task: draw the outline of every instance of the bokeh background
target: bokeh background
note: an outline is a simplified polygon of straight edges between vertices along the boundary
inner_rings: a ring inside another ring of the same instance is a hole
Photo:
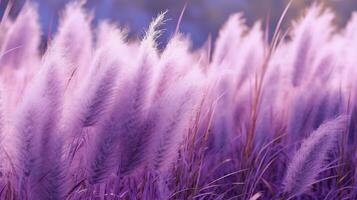
[[[160,39],[160,43],[164,44],[174,31],[179,17],[185,3],[187,2],[187,7],[179,30],[190,36],[195,47],[199,47],[206,41],[209,36],[214,39],[217,35],[218,31],[230,14],[237,12],[243,12],[248,25],[252,25],[257,20],[261,20],[265,22],[269,15],[269,27],[272,32],[277,22],[289,0],[87,0],[85,6],[93,13],[95,17],[93,21],[94,26],[100,19],[108,19],[116,22],[123,26],[130,28],[130,38],[142,37],[146,28],[152,19],[160,12],[167,11],[167,19],[166,23],[163,27],[165,31]],[[294,0],[284,23],[283,28],[288,26],[292,20],[303,14],[305,9],[310,5],[317,2],[322,3],[327,6],[335,12],[337,17],[334,22],[339,26],[344,26],[353,11],[357,10],[357,0]],[[55,32],[58,22],[58,17],[69,0],[31,0],[37,4],[40,15],[40,20],[44,34],[42,38],[46,39],[50,31]],[[7,4],[11,2],[12,6],[11,15],[15,17],[26,0],[0,0],[0,14],[2,14]]]

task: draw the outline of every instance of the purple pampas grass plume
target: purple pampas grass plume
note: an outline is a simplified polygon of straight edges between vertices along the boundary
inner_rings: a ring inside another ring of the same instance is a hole
[[[158,33],[155,29],[162,22],[164,15],[162,14],[153,21],[150,26],[147,34],[141,44],[136,66],[128,71],[119,83],[117,93],[117,97],[109,114],[106,118],[100,125],[90,150],[88,161],[88,178],[91,183],[96,183],[101,182],[111,174],[115,173],[119,164],[120,175],[128,173],[137,167],[142,160],[144,155],[144,150],[151,132],[151,123],[145,123],[146,114],[150,101],[150,95],[153,95],[151,84],[152,84],[152,70],[157,61],[155,45],[155,39]]]
[[[287,169],[286,175],[283,181],[284,189],[282,190],[292,196],[297,196],[302,194],[312,185],[316,178],[318,174],[322,171],[323,167],[323,163],[326,158],[327,154],[333,147],[335,141],[337,137],[346,127],[348,119],[346,116],[341,116],[333,120],[328,121],[321,125],[318,129],[311,133],[311,134],[308,138],[304,140],[299,150],[295,154]]]
[[[315,5],[309,9],[304,19],[295,24],[294,23],[293,35],[293,39],[291,48],[293,56],[292,65],[293,70],[292,75],[292,86],[298,86],[307,79],[305,77],[311,75],[311,66],[320,50],[321,49],[316,47],[324,46],[331,35],[332,29],[331,22],[333,18],[332,13],[328,10],[322,10],[321,6]]]
[[[241,14],[235,14],[231,16],[230,16],[226,23],[219,33],[219,35],[215,44],[215,48],[212,59],[212,64],[217,67],[223,65],[227,67],[225,62],[229,61],[237,55],[237,50],[240,46],[242,41],[241,40],[244,32],[248,28],[244,25],[244,21]]]
[[[35,171],[35,176],[33,182],[34,194],[37,199],[64,199],[66,192],[66,170],[67,166],[63,152],[64,138],[60,130],[60,126],[59,122],[61,117],[63,93],[63,89],[64,89],[61,77],[62,76],[60,68],[63,64],[60,57],[56,57],[44,66],[48,68],[48,69],[45,75],[46,81],[45,83],[46,87],[43,94],[45,101],[43,106],[48,107],[44,113],[44,118],[42,121],[43,125],[39,133],[40,137],[38,141],[39,151],[41,156],[38,161],[39,168]]]
[[[84,128],[96,125],[104,116],[113,102],[117,83],[117,75],[122,66],[127,66],[121,58],[116,55],[124,55],[127,47],[124,41],[125,33],[108,23],[104,22],[99,26],[97,46],[96,52],[87,76],[83,76],[84,81],[78,87],[77,93],[73,94],[73,98],[68,98],[68,108],[69,112],[66,112],[65,133],[72,139],[68,140],[70,146],[68,150],[72,159],[83,142],[83,137],[82,133]]]
[[[115,89],[116,81],[117,67],[112,67],[104,71],[97,83],[96,88],[92,87],[91,89],[85,90],[88,92],[93,91],[93,95],[90,95],[90,98],[86,100],[87,104],[86,108],[83,112],[84,117],[82,123],[83,127],[86,127],[94,125],[104,113],[108,106],[112,101],[114,89]]]
[[[4,23],[0,24],[1,27],[5,27],[9,30],[0,33],[1,34],[5,34],[3,44],[0,44],[1,47],[0,52],[0,68],[2,81],[4,84],[4,90],[6,94],[6,100],[4,103],[6,112],[14,113],[14,108],[19,101],[22,95],[27,83],[32,77],[37,70],[39,63],[39,52],[38,50],[40,42],[40,27],[38,21],[38,17],[35,6],[27,1],[14,22],[7,23],[5,22],[11,21],[6,19]]]
[[[106,23],[102,23],[100,29],[100,40],[97,44],[98,46],[92,66],[91,66],[89,75],[83,85],[80,89],[78,98],[80,99],[79,107],[81,107],[80,111],[81,115],[80,119],[82,120],[80,124],[84,127],[93,126],[105,112],[108,106],[112,103],[114,92],[117,82],[117,76],[124,63],[123,59],[118,58],[118,53],[122,53],[125,46],[124,41],[125,34]]]
[[[231,107],[226,105],[232,105],[232,94],[233,93],[229,92],[232,86],[232,81],[231,83],[232,77],[227,73],[221,73],[223,78],[219,80],[215,89],[214,98],[216,102],[216,107],[222,112],[217,112],[211,117],[213,118],[212,123],[212,134],[208,135],[213,139],[210,139],[210,150],[216,151],[220,151],[224,150],[223,146],[227,144],[227,139],[232,131],[233,123],[232,125],[233,118],[232,113],[226,111]]]
[[[254,74],[258,71],[263,64],[264,60],[264,50],[266,46],[261,28],[261,23],[257,22],[242,39],[241,49],[245,49],[239,52],[239,57],[231,57],[232,63],[231,65],[235,65],[235,70],[237,74],[237,79],[236,81],[237,89],[240,89],[244,83],[250,83],[247,80],[251,79]]]
[[[105,65],[93,70],[92,75],[88,77],[86,86],[81,91],[80,103],[79,111],[74,120],[70,120],[71,134],[74,138],[74,142],[71,147],[71,154],[73,154],[77,147],[79,138],[83,128],[94,125],[99,123],[101,118],[106,113],[113,102],[115,93],[117,74],[118,70],[117,65]],[[115,165],[115,161],[109,161],[108,159],[114,156],[116,152],[115,148],[117,140],[117,129],[114,127],[117,122],[114,117],[98,125],[101,127],[96,129],[98,133],[94,138],[94,146],[89,146],[89,158],[88,162],[89,168],[89,180],[93,183],[100,182],[104,176],[105,177]]]
[[[189,51],[190,44],[188,40],[181,35],[177,34],[170,40],[160,58],[159,67],[158,82],[157,80],[155,95],[154,99],[158,99],[165,91],[168,87],[178,79],[186,74],[186,72],[192,68],[188,68],[194,60],[192,58]]]
[[[40,28],[38,22],[38,18],[35,6],[29,3],[26,3],[18,16],[13,24],[8,28],[6,37],[2,46],[1,53],[0,65],[4,65],[1,68],[5,66],[16,69],[24,67],[25,63],[28,65],[29,61],[33,61],[38,59],[38,50],[40,42]]]
[[[126,48],[129,48],[126,46],[128,46],[125,42],[127,35],[128,30],[117,27],[115,24],[110,23],[106,21],[104,21],[99,24],[98,29],[96,32],[96,42],[95,47],[98,49],[106,48],[110,48],[117,52],[112,52],[112,55],[118,55],[120,51],[120,55],[128,53]]]
[[[59,127],[58,123],[60,114],[62,87],[59,76],[60,76],[59,70],[61,66],[61,58],[57,57],[52,53],[46,60],[42,69],[36,76],[27,89],[24,98],[23,102],[18,111],[17,119],[15,125],[15,131],[17,136],[17,148],[16,165],[18,169],[19,179],[19,186],[18,191],[21,198],[40,199],[63,199],[65,192],[65,166],[62,153],[63,139],[59,134]]]
[[[55,36],[52,44],[54,49],[61,52],[66,60],[69,62],[69,66],[63,66],[67,68],[66,69],[67,78],[74,75],[78,78],[78,76],[85,76],[88,71],[89,65],[89,60],[91,60],[92,46],[92,36],[91,29],[90,25],[91,17],[87,16],[85,12],[82,7],[82,2],[73,2],[68,4],[63,14],[62,20],[60,21],[58,33]],[[78,80],[75,78],[73,81],[75,84]]]
[[[178,148],[186,134],[190,125],[190,119],[194,116],[199,98],[198,92],[199,88],[198,84],[194,86],[188,81],[195,79],[200,80],[199,76],[189,76],[177,81],[180,83],[173,84],[170,88],[152,107],[152,117],[149,116],[150,120],[152,118],[156,120],[154,130],[154,136],[152,139],[151,148],[153,152],[153,155],[150,161],[152,167],[157,170],[167,170],[172,162],[176,157],[176,153],[178,153]]]
[[[38,158],[35,141],[35,137],[37,137],[40,129],[40,125],[39,121],[44,117],[42,115],[43,111],[43,107],[36,105],[32,104],[34,97],[30,97],[26,95],[24,103],[23,102],[18,111],[18,116],[15,125],[15,134],[18,141],[15,143],[17,147],[17,154],[15,158],[15,163],[17,166],[17,172],[19,176],[19,197],[23,198],[30,193],[29,188],[29,182],[28,178],[32,173],[35,167],[35,163]],[[41,103],[38,99],[37,102]]]
[[[127,105],[127,113],[123,119],[123,127],[121,131],[121,136],[122,140],[119,141],[120,160],[119,171],[120,175],[124,175],[129,173],[138,167],[144,159],[146,153],[143,151],[147,149],[149,142],[155,123],[152,119],[148,119],[148,109],[155,93],[154,80],[153,78],[154,74],[154,68],[158,63],[156,51],[156,45],[155,40],[158,36],[161,33],[155,29],[163,23],[165,13],[162,13],[151,23],[145,37],[141,43],[137,66],[134,70],[134,73],[129,87],[131,88],[132,92],[128,95],[132,100],[129,99],[125,100]]]
[[[82,132],[85,127],[93,126],[97,124],[107,112],[112,103],[113,103],[116,84],[117,74],[118,69],[114,66],[101,66],[103,67],[97,70],[88,78],[87,82],[78,94],[80,95],[77,103],[71,110],[68,114],[68,119],[66,123],[65,132],[72,140],[70,144],[69,150],[70,156],[74,156],[79,147],[82,135]]]
[[[79,134],[81,128],[87,127],[95,125],[102,116],[106,111],[113,100],[114,92],[116,85],[117,81],[117,76],[119,68],[119,63],[114,60],[106,55],[110,48],[99,53],[99,60],[95,61],[95,65],[92,69],[90,74],[79,88],[78,92],[74,98],[76,102],[70,105],[71,111],[66,115],[70,115],[68,121],[69,125],[68,125],[71,130],[68,130],[71,135],[75,135]]]
[[[113,174],[113,170],[118,164],[118,159],[119,154],[116,149],[117,149],[117,143],[120,138],[118,133],[120,128],[117,122],[116,115],[110,117],[102,123],[97,134],[94,139],[93,144],[90,145],[88,155],[87,163],[88,167],[87,167],[88,174],[87,176],[90,184],[100,183],[107,179],[110,174]]]

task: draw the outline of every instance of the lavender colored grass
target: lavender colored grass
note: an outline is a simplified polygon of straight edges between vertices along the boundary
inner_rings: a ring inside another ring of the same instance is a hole
[[[162,49],[157,43],[165,23],[165,12],[154,19],[142,39],[127,39],[127,30],[107,21],[91,22],[91,16],[80,1],[67,4],[60,16],[58,31],[49,36],[45,50],[39,51],[40,35],[36,6],[28,2],[15,19],[5,16],[0,24],[0,199],[27,199],[31,200],[60,199],[241,199],[357,199],[356,112],[357,102],[356,71],[357,18],[355,13],[346,27],[338,28],[333,25],[333,12],[317,5],[307,8],[306,14],[292,23],[285,34],[278,29],[271,42],[267,40],[260,21],[249,27],[241,14],[235,14],[228,19],[214,42],[210,40],[201,49],[191,49],[191,39],[177,31]]]
[[[299,149],[295,154],[288,168],[284,181],[284,191],[285,191],[293,195],[301,195],[315,180],[320,171],[322,170],[323,162],[329,150],[332,149],[337,136],[346,128],[347,122],[346,117],[341,117],[331,121],[327,122],[322,125],[305,140],[304,140]]]

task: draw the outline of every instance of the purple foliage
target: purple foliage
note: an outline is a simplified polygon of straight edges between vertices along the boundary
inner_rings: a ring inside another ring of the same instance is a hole
[[[262,22],[256,22],[250,29],[241,14],[232,15],[223,27],[212,49],[210,40],[200,49],[192,50],[190,38],[180,33],[175,33],[164,48],[159,48],[157,42],[165,14],[160,14],[149,26],[144,38],[136,40],[127,40],[127,31],[107,21],[100,21],[96,28],[91,22],[91,17],[81,3],[74,2],[67,5],[61,16],[59,31],[49,38],[43,53],[39,51],[40,35],[35,6],[29,2],[14,20],[5,15],[0,24],[0,71],[1,93],[0,106],[0,199],[209,199],[357,199],[357,158],[356,154],[357,96],[355,80],[357,60],[355,55],[357,15],[353,15],[349,23],[338,32],[332,23],[334,13],[315,4],[285,33],[278,30],[271,41],[266,41]]]
[[[346,127],[347,123],[347,118],[342,116],[334,120],[325,123],[319,127],[316,131],[312,132],[310,136],[302,142],[301,146],[294,156],[290,164],[289,165],[283,182],[285,191],[293,195],[301,195],[315,180],[317,176],[323,169],[323,162],[325,159],[328,152],[333,146],[338,134],[342,133]]]

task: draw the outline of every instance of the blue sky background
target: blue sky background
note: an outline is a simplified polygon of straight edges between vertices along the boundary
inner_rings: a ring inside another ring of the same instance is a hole
[[[194,43],[195,47],[202,45],[210,33],[215,38],[218,31],[230,14],[237,12],[243,12],[247,20],[247,24],[251,25],[255,20],[264,20],[270,12],[271,17],[270,24],[270,29],[273,30],[275,25],[288,1],[289,0],[188,0],[188,6],[183,18],[180,30],[190,36]],[[186,0],[87,0],[86,7],[90,10],[95,13],[94,25],[99,19],[109,19],[130,28],[130,37],[141,37],[152,18],[161,12],[168,11],[167,16],[168,20],[163,27],[165,30],[164,34],[160,39],[163,44],[166,41],[175,29],[179,15],[185,4]],[[287,17],[285,26],[287,26],[292,19],[300,15],[304,9],[313,2],[322,2],[330,7],[336,12],[338,17],[335,22],[339,25],[344,25],[353,11],[357,10],[357,0],[294,0]],[[40,14],[40,20],[45,36],[48,31],[48,27],[52,24],[52,28],[55,30],[57,25],[58,15],[69,0],[32,0],[37,3]],[[11,14],[15,15],[20,9],[25,0],[12,0],[14,7]],[[0,7],[0,14],[3,10],[9,0],[1,0]]]

